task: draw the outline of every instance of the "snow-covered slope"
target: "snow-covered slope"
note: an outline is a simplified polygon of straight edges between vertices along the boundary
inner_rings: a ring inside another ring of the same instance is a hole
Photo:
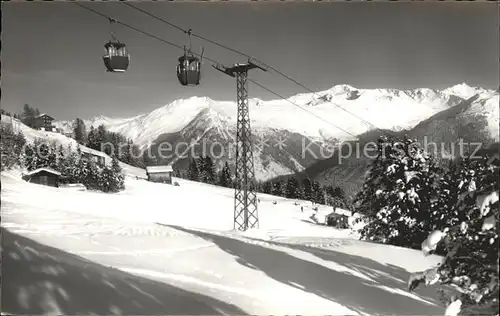
[[[3,306],[4,311],[19,314],[82,314],[91,311],[95,314],[184,314],[194,310],[187,301],[184,311],[170,298],[175,292],[166,289],[166,285],[210,297],[211,303],[215,300],[241,308],[244,312],[226,310],[226,313],[248,314],[355,315],[441,315],[444,309],[433,299],[437,296],[433,289],[419,288],[416,294],[407,292],[406,281],[410,272],[422,270],[434,265],[441,259],[436,256],[424,257],[419,251],[363,242],[351,238],[348,232],[314,224],[309,221],[312,211],[310,202],[296,201],[259,194],[259,211],[260,227],[244,233],[230,231],[233,227],[233,190],[177,179],[181,186],[172,186],[127,178],[125,191],[116,194],[76,191],[42,186],[24,182],[13,172],[2,172],[2,228],[8,230],[3,246],[7,263],[3,265],[5,278],[3,285],[9,298]],[[91,300],[86,300],[87,294],[76,291],[81,288],[92,290]],[[64,251],[49,250],[47,245]],[[215,313],[208,308],[203,314]],[[176,296],[180,300],[186,300],[185,296]]]
[[[1,115],[1,122],[2,124],[10,126],[14,132],[22,132],[28,143],[33,143],[35,139],[39,139],[48,144],[55,143],[57,146],[62,145],[64,150],[67,150],[69,146],[74,151],[79,146],[82,151],[103,156],[104,156],[106,164],[110,164],[112,160],[109,156],[103,153],[79,144],[73,139],[59,133],[37,130],[30,128],[18,120],[9,116]],[[120,162],[120,166],[131,176],[145,178],[145,170],[125,164]]]

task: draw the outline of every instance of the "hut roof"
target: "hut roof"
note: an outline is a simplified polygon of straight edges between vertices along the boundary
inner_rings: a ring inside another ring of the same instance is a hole
[[[54,120],[54,118],[45,113],[43,113],[39,115],[38,114],[37,118],[47,117],[51,119],[52,120]]]
[[[29,176],[39,173],[43,171],[54,174],[60,176],[61,174],[61,173],[52,169],[48,168],[39,168],[34,170],[33,170],[24,174],[24,175]]]
[[[80,146],[80,149],[82,153],[88,154],[96,156],[100,156],[106,158],[107,156],[106,154],[100,151],[89,148],[88,147]]]
[[[173,169],[171,165],[168,165],[164,166],[150,166],[146,167],[146,172],[149,173],[154,173],[169,172],[173,172]]]
[[[333,218],[348,217],[346,214],[340,214],[335,212],[331,212],[331,213],[325,216],[328,218]]]

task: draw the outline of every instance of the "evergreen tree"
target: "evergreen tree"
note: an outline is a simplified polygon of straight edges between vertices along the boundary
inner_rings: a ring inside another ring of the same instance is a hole
[[[0,136],[1,166],[1,170],[8,170],[12,168],[16,165],[20,165],[24,160],[24,156],[23,149],[26,143],[26,140],[21,132],[16,134],[9,126],[2,125],[0,128]]]
[[[134,144],[132,141],[131,149],[131,153],[130,157],[131,161],[130,160],[131,165],[141,168],[145,168],[145,165],[144,165],[141,153],[141,150],[137,144]]]
[[[87,139],[86,138],[87,136],[85,124],[83,120],[79,118],[76,118],[73,124],[73,131],[74,137],[78,144],[79,144],[83,145],[87,143]]]
[[[435,164],[433,159],[417,146],[414,140],[407,138],[403,140],[383,138],[379,140],[378,156],[373,163],[363,189],[356,197],[357,210],[370,222],[362,228],[361,233],[362,238],[400,246],[405,246],[414,248],[418,247],[425,238],[432,225],[431,216],[431,209],[437,193],[438,181],[442,172]]]
[[[59,145],[57,149],[56,160],[56,170],[61,171],[66,157],[63,146],[61,145]]]
[[[199,173],[200,181],[206,183],[210,184],[214,184],[215,182],[215,174],[214,165],[212,160],[210,156],[205,156],[207,157],[200,157],[197,164]]]
[[[110,137],[107,137],[107,131],[104,125],[100,125],[96,130],[95,137],[95,143],[97,144],[97,148],[94,148],[94,149],[105,152],[106,154],[111,155],[111,152],[109,146],[103,146],[107,141]]]
[[[80,181],[75,174],[77,174],[76,170],[79,158],[78,157],[77,152],[71,150],[71,146],[66,154],[60,165],[60,169],[58,169],[61,174],[61,183],[79,183]]]
[[[35,148],[33,144],[27,144],[24,149],[24,153],[23,158],[21,162],[21,166],[29,171],[36,169],[36,161],[37,159],[36,152]]]
[[[318,204],[323,204],[324,202],[325,197],[324,196],[324,192],[319,182],[315,181],[313,181],[312,184],[311,201]]]
[[[282,180],[278,180],[274,182],[272,188],[272,195],[279,196],[281,197],[284,196],[284,188],[283,182]]]
[[[272,182],[268,181],[266,181],[263,185],[263,193],[270,194],[272,194]]]
[[[97,130],[92,126],[91,125],[87,138],[87,147],[88,147],[95,150],[100,150],[100,143],[98,140]]]
[[[112,166],[111,168],[113,176],[113,180],[112,184],[111,191],[116,192],[124,189],[125,188],[124,181],[125,179],[122,168],[120,167],[119,162],[116,156],[112,156]]]
[[[192,158],[189,163],[188,167],[187,178],[192,181],[199,181],[199,172],[196,160],[193,158]]]
[[[85,170],[84,170],[82,179],[80,179],[81,184],[82,183],[88,188],[95,190],[103,189],[104,192],[109,192],[106,187],[103,187],[100,182],[100,172],[95,162],[91,160],[85,162],[84,165]]]
[[[337,186],[333,189],[332,196],[338,197],[342,199],[343,198],[345,198],[345,193],[343,189],[341,187]]]
[[[298,182],[296,178],[295,177],[291,177],[287,180],[286,184],[285,191],[285,197],[293,199],[298,198]]]
[[[335,208],[350,209],[348,201],[345,195],[344,190],[340,187],[334,187],[330,185],[324,188],[328,205],[332,206]]]
[[[305,178],[302,183],[303,189],[303,194],[302,198],[305,200],[312,201],[313,197],[312,183],[310,179],[309,178]]]
[[[219,176],[219,185],[225,187],[231,187],[232,181],[231,172],[227,161],[226,161],[223,168],[222,169]]]
[[[120,160],[125,163],[127,164],[131,164],[133,161],[132,157],[133,153],[132,154],[133,146],[132,142],[131,140],[127,140],[124,147],[120,147],[124,149],[122,149],[120,154],[121,154]]]
[[[500,168],[486,157],[478,160],[465,159],[457,170],[451,170],[448,179],[459,174],[457,187],[458,193],[454,190],[449,192],[451,201],[445,204],[451,208],[435,230],[431,232],[421,245],[424,255],[428,255],[442,245],[445,253],[441,263],[437,266],[424,271],[412,274],[408,283],[410,292],[421,283],[432,284],[452,285],[460,290],[458,297],[447,297],[448,308],[463,312],[464,315],[499,315],[499,277],[498,260],[500,253],[498,245],[499,225],[499,200],[500,180],[498,176]],[[448,188],[456,185],[448,183],[444,186]],[[458,214],[459,218],[454,217]]]
[[[34,127],[35,119],[37,115],[37,114],[34,108],[33,108],[27,104],[25,104],[23,108],[22,117],[22,123],[32,128]]]
[[[55,163],[52,160],[52,156],[50,150],[51,152],[49,145],[43,140],[38,138],[34,140],[34,158],[32,162],[33,162],[33,169],[43,168],[47,168],[51,163]]]
[[[47,164],[48,167],[54,170],[57,170],[58,164],[58,151],[57,146],[55,142],[52,142],[49,147],[49,151],[48,155]]]

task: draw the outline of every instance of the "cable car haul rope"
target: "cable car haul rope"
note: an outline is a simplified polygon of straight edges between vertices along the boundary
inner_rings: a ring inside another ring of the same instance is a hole
[[[189,49],[149,33],[123,22],[117,20],[77,2],[72,2],[85,9],[108,19],[112,28],[114,24],[118,24],[138,32],[179,49],[184,50],[184,54],[178,58],[176,72],[179,83],[184,86],[198,86],[202,77],[201,66],[203,59],[210,61],[215,66],[222,64],[203,55],[204,51],[203,46],[200,54],[191,52],[191,36],[207,41],[213,44],[246,57],[260,64],[264,68],[270,69],[281,76],[303,88],[317,96],[316,92],[283,73],[277,69],[253,58],[249,55],[214,41],[193,33],[191,29],[186,30],[178,26],[139,8],[127,2],[121,2],[130,7],[165,23],[179,30],[188,35],[189,43]],[[125,44],[118,41],[111,29],[110,34],[112,39],[104,45],[106,53],[103,57],[104,63],[108,72],[119,73],[124,72],[128,69],[130,62],[130,55]],[[313,113],[290,100],[256,82],[255,80],[247,79],[253,83],[278,97],[283,99],[338,129],[356,138],[357,136]],[[389,136],[394,136],[387,131],[380,128],[333,102],[328,101],[337,107],[364,122],[383,133]]]

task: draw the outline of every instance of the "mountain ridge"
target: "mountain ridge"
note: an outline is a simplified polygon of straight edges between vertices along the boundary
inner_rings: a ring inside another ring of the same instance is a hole
[[[336,85],[329,89],[314,93],[297,94],[285,100],[271,100],[265,101],[255,98],[249,99],[251,123],[254,145],[255,166],[257,179],[265,180],[285,174],[304,171],[318,160],[325,146],[334,146],[340,143],[357,139],[362,135],[378,128],[394,132],[411,130],[429,118],[454,108],[472,95],[479,95],[486,101],[499,94],[496,91],[475,87],[463,83],[441,90],[424,88],[400,90],[396,89],[358,89],[349,85]],[[188,144],[202,135],[207,146],[219,145],[226,154],[219,157],[215,165],[234,160],[230,158],[229,151],[230,144],[234,142],[236,131],[236,101],[217,101],[207,97],[195,96],[174,101],[147,113],[128,118],[111,118],[100,116],[93,119],[84,121],[87,127],[103,124],[111,131],[120,133],[131,139],[143,149],[154,147],[166,142],[171,145]],[[488,133],[498,137],[487,117],[480,126],[488,126]],[[187,164],[187,157],[173,161],[179,169],[184,169]],[[477,106],[470,111],[471,120],[479,120],[482,114],[475,116],[473,111],[482,112],[483,108]],[[71,125],[69,121],[59,121],[54,124],[68,131]],[[276,146],[282,139],[286,139],[286,149]],[[269,141],[268,147],[260,148],[256,145],[262,144],[262,139]],[[304,156],[304,144],[312,144],[309,150]],[[174,160],[164,159],[160,163],[170,163]],[[492,117],[498,121],[498,115],[489,113]],[[200,155],[199,149],[192,153]],[[487,105],[490,111],[491,107],[492,101]]]
[[[413,98],[421,107],[422,113],[415,118],[411,118],[407,124],[416,124],[425,118],[429,117],[436,112],[446,107],[441,105],[452,106],[462,100],[457,99],[477,91],[488,91],[478,87],[471,87],[465,84],[459,84],[441,91],[432,89],[422,88],[410,90],[386,89],[358,89],[348,85],[336,85],[329,89],[314,93],[303,93],[292,96],[285,101],[280,99],[264,101],[256,98],[249,99],[252,123],[254,128],[258,129],[267,125],[271,127],[293,131],[310,136],[321,136],[317,131],[299,130],[294,122],[281,123],[285,118],[296,122],[297,112],[292,110],[294,106],[287,101],[296,103],[312,112],[316,111],[325,116],[332,114],[332,110],[324,107],[336,108],[340,112],[346,112],[330,103],[349,106],[349,112],[354,112],[353,105],[346,101],[346,94],[359,92],[360,96],[354,100],[347,101],[358,101],[362,98],[370,98],[362,103],[382,102],[381,106],[397,97],[401,98],[392,102],[400,104],[406,102]],[[127,118],[115,118],[100,116],[84,120],[87,126],[96,126],[103,124],[112,131],[120,132],[141,146],[148,142],[144,138],[152,139],[164,132],[175,132],[181,130],[191,119],[182,120],[178,116],[186,116],[192,119],[200,111],[207,107],[212,109],[228,119],[232,124],[236,124],[236,101],[219,101],[206,97],[194,97],[175,100],[150,112]],[[370,121],[361,107],[355,114],[359,117],[347,114],[347,118],[355,122],[361,117],[366,121]],[[159,126],[158,120],[178,113],[176,120],[170,120],[167,127]],[[72,121],[56,121],[55,125],[69,131]],[[326,130],[336,129],[330,124],[321,121],[317,118],[312,118]],[[354,128],[350,131],[347,125],[346,130],[355,135],[362,134],[368,128]],[[159,131],[156,135],[141,136],[140,129]],[[333,134],[340,138],[346,138],[346,133],[336,130]],[[278,112],[284,111],[291,113],[284,118]],[[259,110],[264,108],[268,110],[260,117]],[[393,124],[382,128],[391,128],[395,125],[404,125],[406,124]],[[323,105],[323,109],[313,110],[318,106]],[[332,117],[327,121],[336,121]],[[347,138],[355,137],[347,134]],[[266,114],[271,114],[268,118]]]

